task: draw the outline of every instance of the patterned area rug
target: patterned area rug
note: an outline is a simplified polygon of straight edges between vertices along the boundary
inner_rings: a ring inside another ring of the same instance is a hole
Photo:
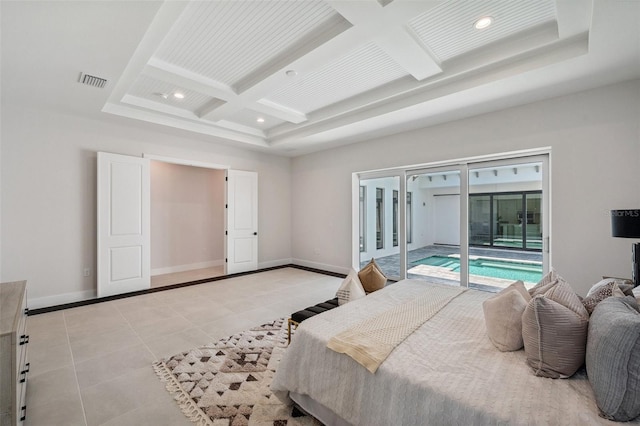
[[[277,366],[287,346],[287,323],[285,319],[280,319],[251,329],[210,344],[156,362],[152,365],[159,377],[167,383],[166,388],[174,397],[185,415],[198,425],[233,426],[256,425],[262,426],[321,425],[318,421],[281,402],[270,390],[270,385]]]

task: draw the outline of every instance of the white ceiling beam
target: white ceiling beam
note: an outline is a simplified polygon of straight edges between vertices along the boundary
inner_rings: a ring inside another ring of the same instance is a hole
[[[312,51],[265,77],[263,80],[240,93],[226,104],[209,113],[205,118],[213,121],[220,120],[252,104],[251,109],[257,110],[254,104],[259,102],[263,108],[266,104],[264,98],[278,88],[291,83],[291,78],[286,75],[285,71],[293,68],[300,76],[315,71],[324,64],[334,60],[338,57],[346,55],[368,41],[364,34],[351,28],[331,39]],[[271,115],[281,118],[279,114],[289,109],[283,106],[280,111],[274,111]],[[272,106],[277,104],[268,102]],[[303,122],[307,119],[305,114]]]
[[[292,123],[297,124],[307,121],[308,119],[307,115],[303,113],[279,104],[263,99],[252,104],[250,108],[254,111],[269,115]]]
[[[226,129],[218,125],[214,126],[209,124],[187,120],[174,116],[162,115],[155,111],[121,103],[118,104],[107,102],[101,111],[132,119],[136,119],[162,125],[217,137],[222,138],[221,141],[228,140],[245,143],[254,146],[268,148],[270,145],[263,137],[254,135],[240,133],[240,132]]]
[[[164,2],[160,8],[128,64],[110,95],[107,103],[118,103],[128,91],[143,70],[182,12],[188,3],[186,2]]]
[[[358,31],[362,31],[364,36],[375,41],[377,45],[418,81],[439,74],[443,70],[422,44],[412,35],[411,30],[406,26],[409,20],[434,7],[438,2],[410,1],[394,1],[383,8],[376,0],[346,1],[328,1],[328,3],[346,19],[350,21]]]
[[[169,82],[182,88],[192,90],[219,99],[227,101],[236,97],[237,95],[232,87],[214,80],[208,78],[175,65],[155,58],[151,58],[142,73],[156,79]]]
[[[175,116],[194,121],[201,121],[197,115],[190,111],[139,97],[130,95],[126,95],[122,101],[125,104],[149,110],[154,110],[160,113]],[[262,138],[265,138],[265,134],[262,130],[227,121],[215,123],[216,126],[230,130]],[[213,122],[207,125],[212,126]]]
[[[298,141],[303,138],[362,121],[430,101],[503,79],[514,74],[514,68],[520,73],[536,69],[568,59],[586,54],[588,50],[588,33],[585,32],[569,39],[559,41],[483,67],[452,72],[448,70],[433,81],[424,82],[419,86],[407,91],[398,91],[395,96],[390,96],[377,102],[371,101],[366,108],[358,108],[347,101],[348,106],[344,109],[336,108],[321,110],[311,115],[309,121],[300,126],[295,127],[283,124],[267,131],[267,137],[273,147],[294,140]]]
[[[440,74],[442,70],[441,66],[428,54],[419,42],[404,27],[397,27],[391,29],[382,36],[375,37],[376,44],[382,49],[397,63],[402,67],[418,81]],[[401,50],[397,46],[402,46]]]
[[[213,121],[222,120],[232,113],[245,108],[296,124],[306,121],[306,115],[283,106],[273,103],[266,104],[255,102],[248,102],[240,97],[232,87],[153,57],[142,72],[146,75],[164,81],[170,82],[182,88],[199,92],[223,101],[227,107],[223,108],[220,102],[214,101],[210,102],[198,111],[198,116]]]
[[[153,101],[142,97],[131,95],[125,95],[121,101],[124,104],[156,111],[161,113],[180,117],[192,120],[197,120],[200,118],[191,111],[162,103]]]
[[[390,5],[384,10],[376,0],[344,1],[329,2],[344,18],[351,22],[353,26],[270,74],[264,76],[262,80],[243,91],[233,98],[227,98],[225,105],[217,105],[206,112],[202,117],[212,121],[222,120],[246,108],[297,124],[307,121],[307,115],[267,101],[263,98],[277,88],[290,83],[290,78],[285,75],[286,69],[293,69],[300,75],[314,71],[323,65],[349,53],[370,40],[373,36],[380,47],[384,50],[416,79],[420,80],[443,72],[431,57],[407,31],[404,26],[407,20],[435,5],[430,2],[400,2],[392,9]],[[400,52],[396,43],[408,44],[412,47]]]
[[[239,93],[235,99],[209,112],[204,118],[215,121],[223,119],[250,105],[250,109],[277,117],[296,124],[291,116],[286,118],[273,112],[269,113],[256,107],[255,103],[265,104],[264,98],[274,90],[290,83],[290,77],[286,76],[285,71],[291,69],[302,75],[312,72],[339,57],[344,56],[371,40],[372,34],[383,44],[382,48],[391,52],[393,57],[404,66],[412,69],[414,78],[422,78],[442,72],[440,68],[406,31],[403,26],[407,20],[424,10],[435,5],[430,2],[399,2],[400,6],[393,9],[393,13],[386,14],[376,0],[367,0],[363,1],[343,1],[329,2],[339,13],[354,25],[336,36],[263,78],[260,82]],[[409,49],[409,53],[398,53],[393,41],[401,38],[406,41],[405,37],[410,39],[415,49]],[[371,25],[368,18],[371,12],[376,18]],[[389,37],[379,37],[386,32],[388,27]],[[306,116],[300,118],[299,124],[307,120]],[[281,111],[286,111],[283,106]],[[272,108],[277,104],[271,104]]]
[[[559,37],[562,38],[568,37],[584,31],[584,29],[590,27],[593,13],[593,0],[573,0],[571,1],[556,1],[557,20]]]

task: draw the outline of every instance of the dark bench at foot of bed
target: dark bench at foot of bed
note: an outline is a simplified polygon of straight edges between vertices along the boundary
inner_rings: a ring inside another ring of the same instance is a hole
[[[293,324],[296,328],[300,323],[306,319],[331,309],[338,307],[338,298],[334,298],[326,301],[293,313],[288,320],[288,344],[291,340],[291,327]]]

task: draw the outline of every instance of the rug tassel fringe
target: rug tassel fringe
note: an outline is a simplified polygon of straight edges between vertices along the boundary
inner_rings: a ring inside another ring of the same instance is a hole
[[[162,381],[166,383],[165,387],[170,394],[174,397],[184,415],[191,421],[200,426],[213,426],[211,419],[196,405],[187,392],[184,391],[163,362],[159,361],[153,363],[153,367],[156,374],[160,379]]]

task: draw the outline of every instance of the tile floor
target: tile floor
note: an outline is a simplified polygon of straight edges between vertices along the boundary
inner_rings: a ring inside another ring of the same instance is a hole
[[[85,425],[155,425],[190,425],[150,366],[153,361],[221,338],[276,318],[288,316],[293,312],[333,297],[342,279],[292,268],[284,268],[255,274],[48,313],[28,317],[30,372],[27,391],[27,425]]]

